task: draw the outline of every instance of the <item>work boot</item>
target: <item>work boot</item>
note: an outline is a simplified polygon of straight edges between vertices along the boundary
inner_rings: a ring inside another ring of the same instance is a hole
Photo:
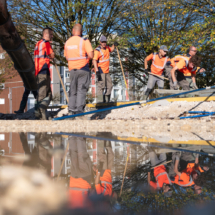
[[[75,112],[70,110],[69,109],[68,116],[75,115],[77,113]],[[71,117],[73,118],[67,118],[70,120],[75,120],[75,117]]]
[[[26,102],[25,101],[21,101],[19,110],[18,111],[14,111],[14,113],[19,114],[24,113],[24,110],[26,106]]]
[[[106,103],[105,95],[103,95],[103,103]]]
[[[77,115],[76,120],[90,120],[90,117],[84,115],[82,116],[78,116]],[[75,113],[77,114],[81,113],[80,114],[84,112],[77,112]]]
[[[41,120],[47,120],[46,113],[46,109],[42,108],[39,108],[41,115],[40,121]]]
[[[24,112],[24,110],[20,110],[20,108],[18,111],[14,111],[14,113],[19,114],[25,113]]]
[[[110,102],[110,95],[106,95],[107,104],[108,103]]]

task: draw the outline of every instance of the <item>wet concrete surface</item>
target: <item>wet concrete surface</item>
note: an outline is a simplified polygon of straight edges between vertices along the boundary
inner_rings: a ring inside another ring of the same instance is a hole
[[[205,141],[199,138],[200,134],[196,133],[193,137],[199,137],[195,139],[172,141],[151,136],[139,138],[127,135],[120,135],[109,132],[95,132],[91,134],[87,132],[71,133],[59,132],[39,132],[0,133],[0,188],[1,192],[0,198],[4,204],[0,206],[1,214],[26,214],[35,207],[34,214],[66,214],[70,213],[79,214],[124,214],[144,213],[149,214],[153,213],[158,214],[186,214],[191,212],[197,214],[204,209],[204,214],[210,214],[215,208],[209,203],[214,201],[215,195],[215,188],[214,184],[215,176],[214,168],[215,158],[215,142],[208,136]],[[44,195],[44,207],[41,203],[42,195]],[[62,190],[60,197],[58,189]],[[41,191],[36,192],[37,186]]]

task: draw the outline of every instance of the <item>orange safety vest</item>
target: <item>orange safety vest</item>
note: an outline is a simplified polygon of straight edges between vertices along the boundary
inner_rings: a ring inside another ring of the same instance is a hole
[[[164,68],[167,62],[168,58],[168,56],[165,57],[165,59],[164,63],[161,62],[159,57],[158,54],[159,53],[153,53],[153,56],[152,65],[158,69],[164,70]]]
[[[195,72],[197,69],[195,66],[191,71],[188,67],[190,57],[184,56],[177,55],[179,56],[175,56],[171,61],[173,60],[175,63],[176,66],[176,63],[180,61],[182,59],[184,59],[186,64],[186,66],[188,70],[186,73],[190,73],[191,75],[191,72]]]
[[[91,189],[91,185],[86,181],[81,178],[76,178],[70,177],[69,195],[69,206],[72,208],[81,208],[85,206],[86,206],[87,203],[89,203],[89,190]]]
[[[37,43],[34,50],[35,67],[35,75],[36,77],[44,65],[45,64],[47,64],[49,69],[50,67],[50,61],[49,54],[51,46],[49,42],[50,41],[46,41],[43,39],[38,42]]]
[[[83,67],[87,65],[89,61],[87,53],[83,45],[84,41],[87,40],[79,36],[72,36],[72,37],[68,39],[65,45],[65,53],[68,61],[72,61],[73,67],[75,68],[79,66],[79,67]],[[69,64],[69,68],[70,66],[70,62],[68,62]]]
[[[179,177],[177,174],[175,177],[175,181],[173,183],[177,184],[183,187],[186,187],[191,186],[195,184],[193,180],[191,175],[193,171],[197,170],[201,172],[204,172],[204,170],[202,170],[200,166],[196,168],[195,167],[195,163],[188,163],[186,169],[182,171],[182,175]],[[186,176],[186,174],[188,178],[189,176],[189,180],[188,182],[184,182],[183,180],[183,176]]]
[[[107,73],[109,72],[110,56],[110,50],[109,45],[108,47],[107,45],[105,50],[103,50],[102,49],[99,45],[95,50],[99,52],[100,54],[99,59],[97,61],[99,69],[100,67],[103,73]],[[104,53],[102,52],[104,51]]]
[[[162,183],[166,178],[171,186],[172,184],[172,183],[167,173],[168,172],[163,172],[159,174],[156,176],[157,189],[158,188],[159,189],[160,188],[164,185],[163,184],[159,184],[160,181],[159,178],[162,178],[162,182],[161,180]]]
[[[101,55],[101,61],[100,59],[96,62],[98,62],[98,66],[100,66],[105,62],[111,61],[110,60],[110,56],[109,47],[106,48],[108,52],[108,56],[106,56],[106,59],[102,51],[100,46],[95,49],[95,50],[99,51]]]

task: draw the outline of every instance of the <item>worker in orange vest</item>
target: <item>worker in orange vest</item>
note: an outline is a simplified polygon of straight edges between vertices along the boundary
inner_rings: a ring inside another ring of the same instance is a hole
[[[154,150],[150,147],[149,150],[149,156],[152,168],[153,167],[154,167],[153,169],[155,180],[155,182],[151,181],[151,179],[150,175],[151,169],[149,169],[148,174],[148,183],[151,188],[155,190],[162,190],[162,193],[163,191],[165,197],[171,197],[172,195],[172,191],[171,187],[172,183],[167,172],[166,165],[162,165],[166,160],[166,153],[162,153],[158,155],[156,154]]]
[[[53,31],[51,28],[47,27],[43,29],[43,39],[42,39],[36,44],[34,52],[35,66],[35,75],[37,78],[38,89],[38,93],[37,98],[35,102],[35,115],[36,119],[39,119],[46,120],[46,110],[49,105],[52,98],[51,86],[50,85],[51,80],[50,75],[50,59],[54,59],[54,53],[51,47],[50,41],[52,41],[53,35]]]
[[[115,48],[118,44],[116,41],[111,47],[107,46],[107,39],[106,37],[102,35],[100,39],[100,46],[97,47],[94,52],[93,64],[95,69],[98,83],[98,92],[97,101],[100,102],[101,102],[103,98],[103,102],[110,102],[110,98],[113,85],[112,86],[112,82],[109,71],[110,57],[110,53],[114,51]]]
[[[200,174],[210,169],[206,166],[200,166],[199,163],[199,154],[187,152],[182,152],[180,153],[173,153],[173,158],[174,170],[175,176],[171,175],[172,184],[173,183],[183,187],[194,186],[195,193],[200,193],[201,189],[200,189],[204,184],[204,175]],[[170,170],[171,172],[171,167]]]
[[[172,68],[170,72],[171,73],[170,86],[172,85],[173,89],[177,90],[178,88],[179,90],[179,86],[182,87],[183,90],[188,90],[190,89],[189,84],[185,77],[185,74],[190,73],[191,73],[192,77],[192,81],[195,89],[198,89],[197,85],[196,87],[196,82],[195,75],[196,77],[197,68],[200,64],[201,63],[201,59],[199,56],[195,55],[191,57],[181,56],[177,56],[170,61],[171,63],[170,65]]]
[[[69,145],[71,160],[71,169],[69,187],[69,207],[74,208],[76,209],[85,207],[85,208],[89,207],[90,203],[89,197],[91,190],[92,192],[91,181],[93,176],[92,175],[92,163],[89,155],[87,152],[86,142],[86,138],[80,137],[70,136],[68,142],[69,140]]]
[[[164,69],[168,60],[168,56],[167,55],[168,51],[167,46],[163,45],[162,45],[158,53],[153,53],[146,57],[144,61],[145,69],[145,70],[149,75],[148,83],[147,84],[147,88],[145,92],[146,98],[147,100],[150,93],[154,87],[157,82],[157,84],[159,89],[163,89],[164,87],[164,79],[161,78],[156,76],[153,76],[153,74],[160,76],[162,76],[164,71]],[[148,61],[149,61],[152,60],[151,71],[148,70]]]
[[[196,83],[195,85],[192,80],[192,75],[190,72],[185,74],[184,75],[189,84],[190,90],[192,90],[197,89]],[[189,46],[189,51],[186,55],[187,57],[191,57],[195,55],[196,55],[197,51],[196,47],[192,46],[190,48]],[[205,69],[200,67],[197,67],[196,74],[198,73],[202,73],[205,72]]]
[[[111,197],[113,196],[112,185],[112,179],[111,170],[113,166],[114,156],[114,154],[112,150],[111,142],[109,141],[99,141],[99,139],[97,143],[98,149],[98,168],[96,168],[96,175],[95,184],[96,192],[97,194],[101,194],[105,196],[109,196]]]
[[[64,51],[64,55],[68,61],[68,65],[70,72],[70,78],[69,103],[68,105],[69,115],[83,113],[86,101],[86,96],[91,80],[91,74],[89,68],[89,59],[93,59],[93,49],[89,40],[81,37],[82,33],[82,24],[75,24],[72,31],[73,36],[68,39],[65,44]],[[88,119],[84,116],[75,119]]]

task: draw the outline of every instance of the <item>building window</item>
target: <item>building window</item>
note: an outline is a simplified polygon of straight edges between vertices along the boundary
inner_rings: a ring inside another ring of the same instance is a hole
[[[70,72],[66,72],[66,78],[69,78],[70,76]]]
[[[5,89],[5,84],[3,83],[0,84],[0,89]]]
[[[5,53],[0,53],[0,59],[5,59]]]
[[[3,69],[0,69],[0,74],[4,74],[5,72],[5,68],[1,68]]]
[[[70,86],[68,85],[66,85],[66,91],[69,92]]]

